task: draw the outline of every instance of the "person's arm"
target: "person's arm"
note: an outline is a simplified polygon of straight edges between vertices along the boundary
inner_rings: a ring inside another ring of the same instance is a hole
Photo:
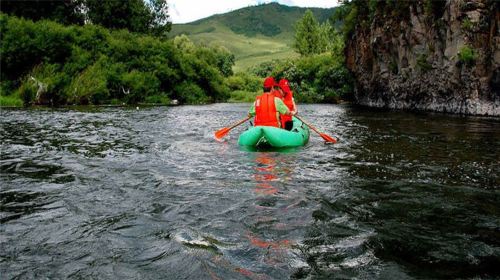
[[[255,102],[254,102],[251,107],[248,113],[248,116],[251,117],[255,116],[256,113],[255,108]]]
[[[280,98],[275,97],[275,101],[276,111],[280,113],[281,114],[285,115],[289,115],[293,116],[293,114],[292,113]]]
[[[294,115],[298,113],[298,110],[295,102],[293,96],[292,98],[292,102],[293,106],[292,111]]]

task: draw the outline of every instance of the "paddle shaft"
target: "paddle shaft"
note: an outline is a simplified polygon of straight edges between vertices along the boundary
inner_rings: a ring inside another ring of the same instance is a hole
[[[225,127],[215,132],[215,137],[216,139],[220,139],[226,135],[230,130],[239,125],[240,125],[250,119],[251,118],[250,116],[234,124],[229,127]]]
[[[303,119],[296,115],[293,116],[298,119],[312,129],[312,130],[321,135],[322,133],[320,132],[313,126],[304,121]]]
[[[249,116],[248,117],[232,125],[227,129],[230,130],[237,126],[238,126],[247,121],[251,118],[253,117]]]
[[[318,131],[315,127],[311,125],[306,122],[301,118],[295,115],[295,117],[301,121],[309,127],[319,135],[326,141],[328,142],[335,143],[338,141],[325,133],[322,133]]]

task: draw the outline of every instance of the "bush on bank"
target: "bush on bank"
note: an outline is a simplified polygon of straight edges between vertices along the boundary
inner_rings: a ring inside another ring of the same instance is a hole
[[[112,31],[96,25],[74,26],[66,26],[53,22],[44,20],[36,22],[0,14],[0,32],[2,36],[2,42],[0,46],[1,66],[0,76],[2,104],[8,100],[21,100],[25,105],[36,104],[61,105],[74,104],[100,104],[121,103],[134,104],[144,102],[159,101],[163,103],[175,98],[181,103],[202,103],[224,101],[229,98],[229,90],[225,82],[225,76],[229,76],[234,57],[224,49],[198,46],[187,52],[169,40],[129,32],[124,30]]]
[[[352,77],[345,65],[343,57],[330,53],[324,53],[310,56],[304,56],[298,59],[290,60],[267,62],[252,69],[253,73],[265,76],[273,76],[278,80],[282,78],[288,79],[296,101],[303,103],[336,103],[343,99],[347,99],[352,92],[354,87]]]

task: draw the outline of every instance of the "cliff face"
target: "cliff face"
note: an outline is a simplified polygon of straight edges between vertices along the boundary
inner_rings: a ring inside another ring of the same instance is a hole
[[[427,0],[418,0],[411,3],[404,14],[397,16],[378,7],[372,20],[356,24],[354,32],[346,44],[347,67],[354,73],[356,81],[355,100],[360,104],[369,106],[402,109],[412,109],[476,115],[489,115],[500,116],[500,40],[499,11],[500,3],[494,0],[450,0],[432,3],[442,6],[430,13],[425,5]]]

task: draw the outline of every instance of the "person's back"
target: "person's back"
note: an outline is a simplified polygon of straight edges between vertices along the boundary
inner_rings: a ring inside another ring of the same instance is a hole
[[[292,91],[290,89],[288,82],[289,81],[285,79],[281,79],[279,83],[279,89],[280,87],[282,94],[283,92],[282,98],[284,103],[287,107],[292,113],[291,115],[285,115],[281,116],[281,127],[287,130],[291,130],[293,126],[293,122],[292,117],[297,111],[296,105],[294,100]]]
[[[255,126],[272,126],[279,127],[279,121],[277,112],[276,107],[275,96],[270,90],[257,97],[255,103],[255,120],[254,122]]]
[[[249,113],[250,116],[255,116],[254,123],[255,126],[266,126],[281,127],[280,114],[285,115],[291,115],[290,111],[288,110],[286,106],[280,98],[276,97],[275,92],[273,89],[276,85],[275,81],[271,76],[264,81],[264,93],[256,98],[256,100],[250,110]]]

